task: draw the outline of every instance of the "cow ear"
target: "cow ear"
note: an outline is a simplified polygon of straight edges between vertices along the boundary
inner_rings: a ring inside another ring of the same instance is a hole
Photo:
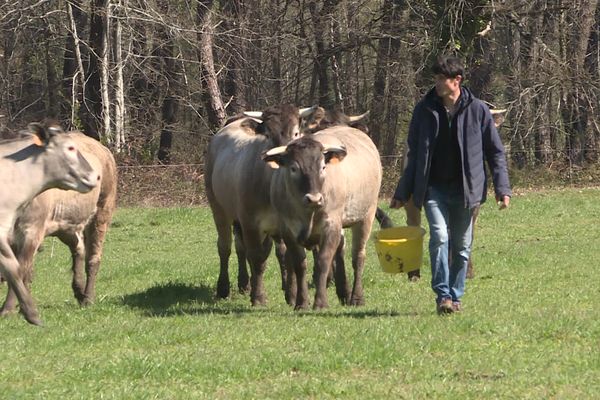
[[[287,146],[278,146],[267,151],[262,154],[262,158],[270,167],[274,169],[278,169],[284,162],[284,158],[286,154]]]
[[[37,146],[41,147],[45,147],[48,143],[51,136],[47,129],[41,124],[37,123],[30,123],[28,126],[28,134],[32,135],[33,143]]]
[[[344,159],[347,154],[347,150],[343,147],[328,147],[323,151],[325,159],[326,164],[336,164],[340,162]]]
[[[311,114],[303,118],[302,117],[304,128],[311,132],[317,130],[321,122],[325,116],[325,109],[321,107],[317,107]]]

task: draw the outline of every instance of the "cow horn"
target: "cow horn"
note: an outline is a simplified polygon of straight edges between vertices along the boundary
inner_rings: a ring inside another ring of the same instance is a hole
[[[330,152],[341,152],[346,153],[347,151],[344,145],[340,146],[330,145],[332,146],[326,146],[328,147],[324,148],[323,153]]]
[[[285,153],[287,149],[287,146],[279,146],[274,148],[273,148],[264,153],[263,158],[269,156],[271,156]]]
[[[263,113],[262,111],[244,111],[243,114],[248,117],[262,119]]]
[[[299,114],[300,118],[305,118],[309,116],[317,110],[318,106],[319,105],[315,105],[311,107],[303,108],[299,109]]]
[[[369,115],[370,111],[369,110],[364,113],[360,115],[356,116],[348,116],[348,119],[350,123],[355,122],[357,122]]]
[[[500,114],[505,112],[508,110],[506,109],[491,109],[490,111],[492,115]]]

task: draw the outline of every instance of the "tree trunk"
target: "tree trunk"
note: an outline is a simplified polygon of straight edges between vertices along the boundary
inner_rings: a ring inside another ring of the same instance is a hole
[[[50,32],[47,32],[45,46],[46,67],[47,89],[47,116],[53,119],[57,119],[59,117],[60,109],[59,92],[60,90],[56,72],[54,68],[53,57],[51,54],[50,45]]]
[[[224,94],[228,103],[227,110],[229,114],[233,115],[241,112],[246,109],[245,88],[243,73],[244,69],[244,62],[246,51],[245,28],[246,30],[246,6],[243,0],[232,0],[223,3],[221,7],[224,15],[223,23],[224,31],[228,32],[227,38],[224,42],[224,47],[227,52],[227,58],[223,88]]]
[[[104,28],[102,38],[102,48],[100,69],[101,75],[102,108],[102,133],[101,138],[105,144],[112,144],[113,140],[111,129],[110,97],[109,94],[109,70],[110,66],[109,61],[109,44],[111,13],[111,1],[108,0],[106,5],[105,12],[103,19]]]
[[[382,16],[381,29],[382,38],[378,41],[377,56],[373,86],[373,96],[371,106],[371,136],[375,144],[384,155],[393,154],[395,149],[396,133],[396,119],[393,115],[390,121],[390,113],[397,113],[397,107],[393,104],[394,100],[392,91],[400,89],[396,81],[392,88],[390,84],[393,79],[399,79],[393,75],[393,65],[397,63],[398,50],[400,46],[399,33],[399,23],[402,11],[406,2],[402,0],[385,0],[380,11]],[[395,124],[392,126],[386,125],[386,121]]]
[[[158,160],[164,164],[170,163],[173,134],[173,127],[176,121],[178,105],[176,98],[176,89],[177,85],[173,38],[166,27],[159,27],[158,37],[160,44],[156,51],[157,56],[161,59],[162,70],[162,74],[166,82],[166,93],[161,107],[162,127],[160,137],[159,149],[157,155]],[[159,4],[160,9],[163,14],[169,15],[169,2],[166,0],[162,0]]]
[[[213,37],[212,14],[213,0],[202,0],[198,2],[197,11],[197,23],[199,30],[199,37],[200,47],[198,57],[201,64],[201,81],[203,89],[203,102],[208,118],[208,125],[210,130],[214,132],[223,125],[226,119],[226,115],[219,88],[217,74],[214,67],[213,48]]]
[[[91,16],[89,42],[90,50],[88,67],[86,73],[86,83],[83,103],[80,109],[80,115],[83,126],[84,133],[99,140],[101,135],[102,107],[101,93],[102,89],[100,67],[101,69],[101,59],[104,55],[104,40],[105,24],[103,16],[106,11],[108,0],[91,0]]]
[[[325,39],[327,30],[327,26],[331,23],[331,14],[337,5],[338,0],[324,0],[323,6],[319,9],[317,8],[316,1],[310,1],[308,5],[313,25],[315,49],[314,61],[315,65],[315,73],[318,78],[319,97],[319,105],[328,108],[333,108],[334,102],[331,97],[328,73],[329,55],[327,51]]]
[[[78,104],[81,105],[83,101],[83,91],[85,87],[85,71],[80,43],[80,38],[79,33],[84,31],[86,26],[86,16],[82,9],[81,0],[71,0],[67,2],[67,15],[68,13],[70,31],[66,39],[63,68],[63,95],[65,99],[64,106],[62,110],[63,115],[63,119],[69,119],[70,125],[66,128],[73,128],[75,121],[75,113],[78,108]]]
[[[581,165],[585,159],[587,145],[586,144],[589,117],[588,112],[590,96],[588,94],[589,77],[585,68],[585,62],[591,31],[594,21],[594,17],[597,6],[597,0],[582,0],[579,7],[570,8],[567,12],[567,22],[571,29],[567,40],[566,53],[566,59],[568,68],[566,80],[572,83],[566,94],[566,102],[563,106],[562,114],[567,132],[567,149],[570,162]]]
[[[115,108],[114,112],[115,128],[115,152],[121,153],[126,140],[125,135],[125,112],[124,79],[123,74],[124,64],[122,54],[123,45],[122,42],[122,26],[120,17],[122,14],[122,9],[127,6],[127,0],[118,0],[116,17],[114,25],[114,45],[113,45],[115,57]]]

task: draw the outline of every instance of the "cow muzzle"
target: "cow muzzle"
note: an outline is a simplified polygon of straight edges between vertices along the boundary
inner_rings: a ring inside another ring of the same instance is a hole
[[[308,207],[313,208],[318,208],[322,207],[324,202],[323,199],[323,195],[320,193],[309,193],[304,195],[303,200],[303,204]]]

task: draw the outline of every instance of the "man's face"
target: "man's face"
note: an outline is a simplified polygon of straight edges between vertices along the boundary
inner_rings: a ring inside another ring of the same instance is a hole
[[[437,95],[441,97],[446,97],[452,94],[460,91],[460,82],[463,76],[459,75],[453,78],[449,78],[442,74],[435,74],[435,86]]]

